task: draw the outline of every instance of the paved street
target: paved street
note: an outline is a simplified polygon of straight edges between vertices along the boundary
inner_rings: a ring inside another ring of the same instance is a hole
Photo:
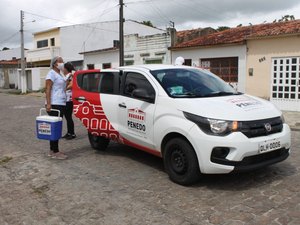
[[[16,95],[0,93],[0,206],[0,225],[62,224],[99,224],[124,225],[155,224],[159,225],[220,224],[236,225],[243,224],[268,224],[276,225],[281,224],[300,225],[300,131],[294,130],[292,134],[292,146],[293,150],[288,160],[264,169],[250,173],[230,175],[214,175],[204,176],[200,183],[191,187],[185,187],[172,183],[163,170],[162,160],[148,154],[130,148],[115,144],[111,144],[108,151],[103,153],[98,153],[91,149],[85,130],[76,119],[76,131],[78,138],[71,141],[62,140],[59,147],[70,157],[65,161],[60,161],[47,158],[45,154],[48,150],[48,142],[39,140],[35,136],[35,118],[44,102],[43,98],[30,95]]]

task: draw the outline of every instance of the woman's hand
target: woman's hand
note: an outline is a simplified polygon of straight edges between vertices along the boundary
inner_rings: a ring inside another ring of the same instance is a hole
[[[49,112],[51,111],[51,104],[46,104],[46,111]]]

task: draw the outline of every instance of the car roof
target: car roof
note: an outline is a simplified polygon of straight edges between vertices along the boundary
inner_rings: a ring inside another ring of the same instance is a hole
[[[159,64],[145,64],[143,65],[135,65],[129,66],[119,67],[119,69],[142,69],[151,71],[152,70],[170,69],[186,68],[184,69],[192,68],[188,66],[177,66],[173,65]]]

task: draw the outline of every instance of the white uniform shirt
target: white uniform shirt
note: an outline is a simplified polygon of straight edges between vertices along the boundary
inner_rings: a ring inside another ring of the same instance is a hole
[[[68,102],[72,101],[72,90],[70,89],[68,90],[66,90],[66,95],[67,97],[66,101]],[[68,73],[70,74],[67,74],[65,78],[67,83],[71,81],[72,81],[73,77],[72,78],[73,74],[72,73]]]
[[[51,105],[66,105],[66,91],[65,93],[66,86],[66,82],[64,77],[53,70],[50,70],[46,77],[46,80],[51,80],[53,83],[51,91]]]

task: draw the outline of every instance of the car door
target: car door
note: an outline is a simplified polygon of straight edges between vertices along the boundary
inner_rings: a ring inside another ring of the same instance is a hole
[[[117,116],[118,116],[116,112],[118,108],[117,106],[119,95],[119,71],[113,70],[105,70],[103,71],[95,70],[89,71],[82,71],[75,74],[73,81],[73,87],[72,89],[73,93],[74,115],[79,118],[87,129],[91,134],[108,138],[118,141],[119,137]]]
[[[154,114],[156,105],[155,104],[155,100],[156,92],[152,81],[148,80],[145,74],[134,72],[128,71],[124,71],[122,78],[122,83],[120,92],[119,103],[119,107],[118,111],[119,117],[120,132],[123,138],[124,143],[141,149],[156,154],[152,150],[156,148],[153,142],[153,134]],[[153,102],[142,98],[132,96],[135,90],[146,90],[149,95],[153,96]]]

